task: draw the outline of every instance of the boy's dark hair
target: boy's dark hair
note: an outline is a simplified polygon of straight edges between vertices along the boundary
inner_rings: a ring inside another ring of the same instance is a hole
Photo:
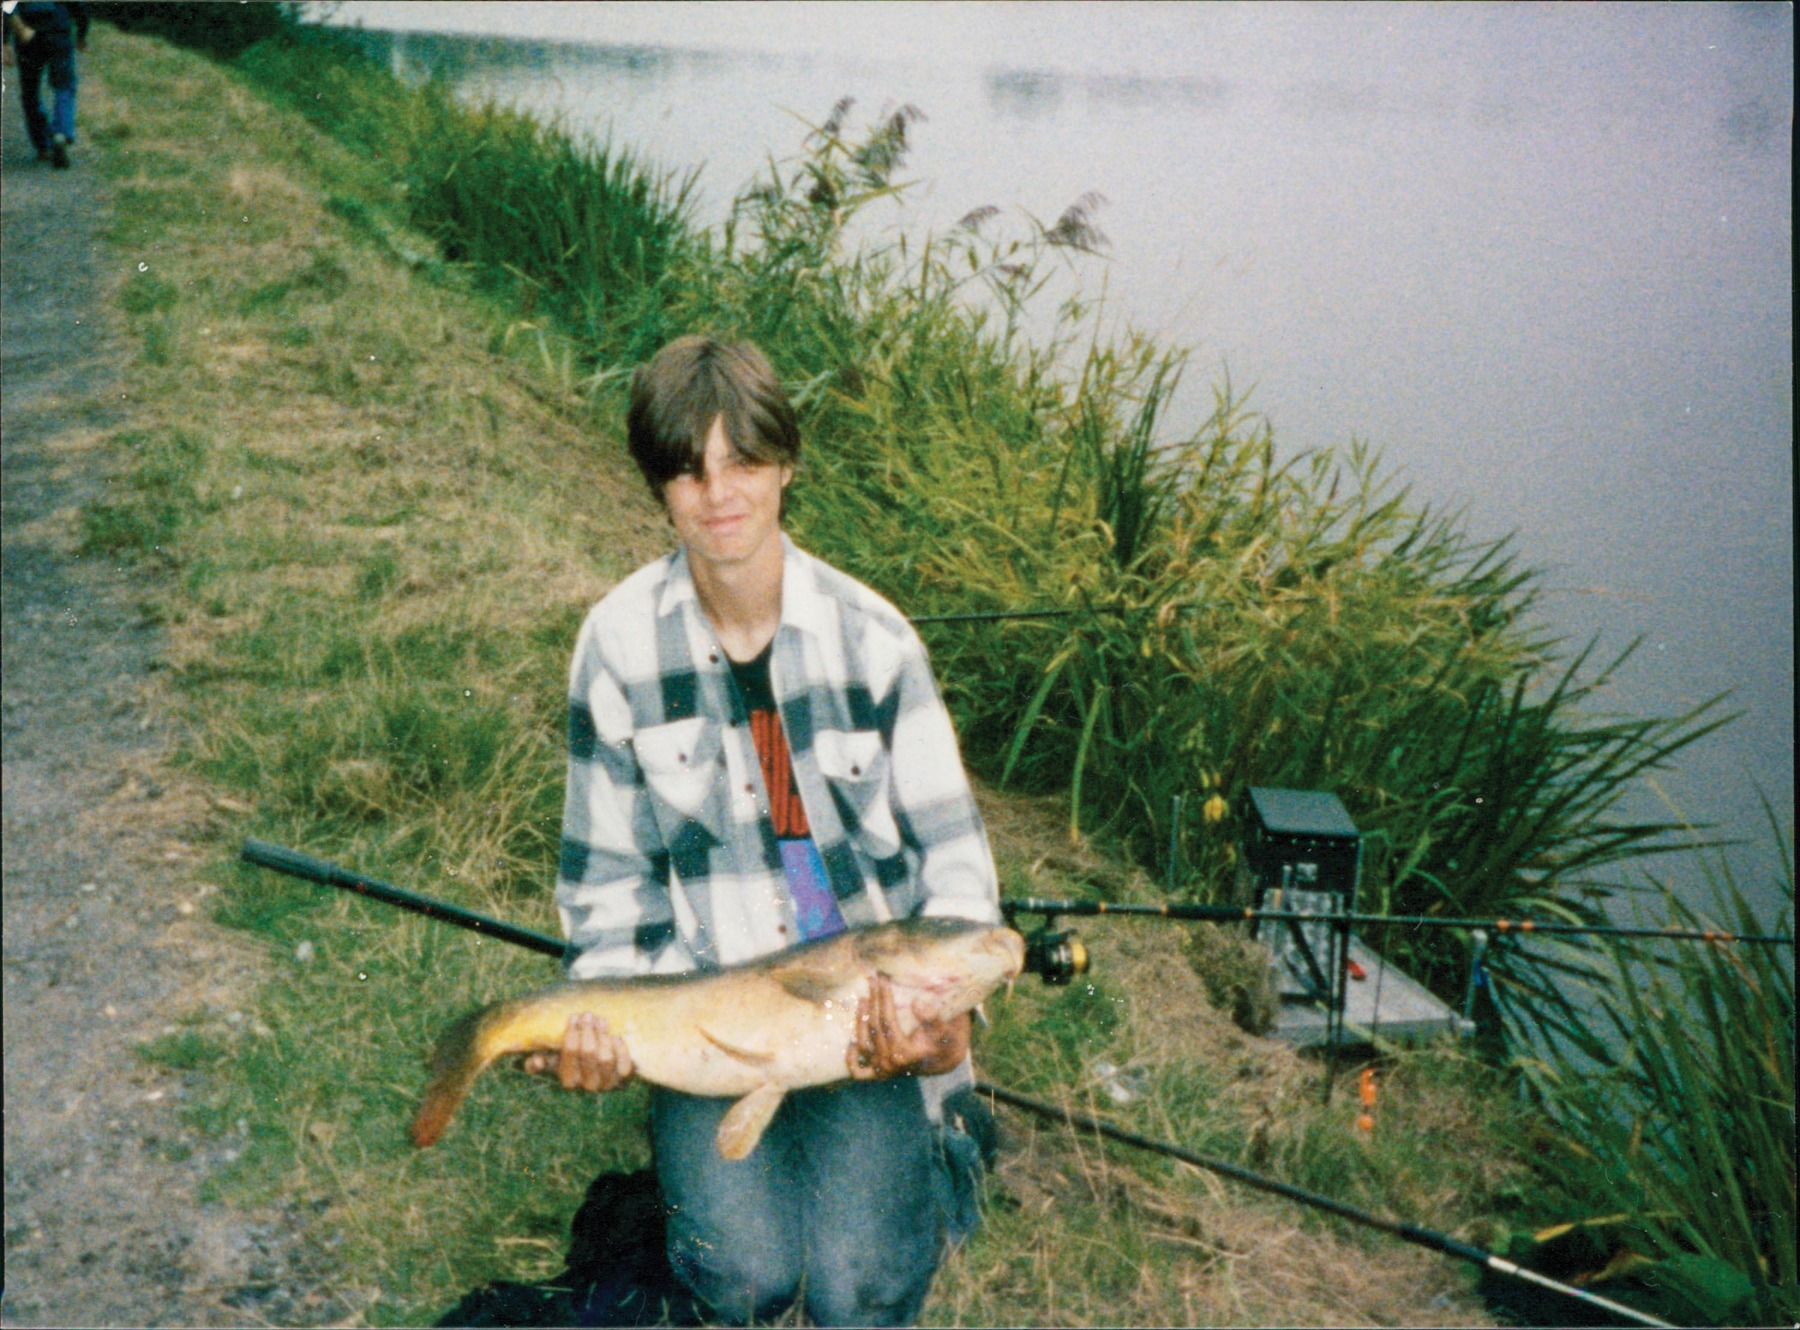
[[[676,476],[702,474],[707,436],[715,419],[722,419],[725,434],[740,456],[760,463],[795,466],[802,446],[794,411],[767,357],[751,342],[725,343],[703,336],[685,336],[667,344],[633,373],[627,421],[628,447],[632,457],[657,499]]]

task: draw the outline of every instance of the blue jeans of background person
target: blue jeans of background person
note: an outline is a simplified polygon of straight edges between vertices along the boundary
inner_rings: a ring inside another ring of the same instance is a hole
[[[50,153],[53,134],[61,134],[70,143],[74,143],[77,81],[73,45],[65,38],[43,34],[17,48],[21,102],[30,139],[39,156]],[[53,93],[52,111],[46,118],[41,99],[41,83],[46,71]]]
[[[651,1125],[658,1179],[668,1209],[668,1255],[677,1275],[719,1318],[739,1324],[773,1319],[802,1297],[808,1316],[818,1325],[908,1325],[917,1317],[936,1269],[945,1227],[933,1134],[916,1080],[904,1077],[879,1082],[843,1082],[790,1093],[753,1154],[736,1163],[719,1157],[714,1141],[717,1126],[733,1102],[652,1088]]]

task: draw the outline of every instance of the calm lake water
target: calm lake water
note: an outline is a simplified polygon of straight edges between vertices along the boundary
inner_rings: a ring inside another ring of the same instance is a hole
[[[1434,506],[1463,509],[1476,535],[1514,534],[1524,560],[1546,571],[1545,619],[1576,646],[1598,633],[1604,650],[1645,639],[1608,702],[1623,712],[1667,714],[1727,690],[1744,718],[1696,747],[1638,798],[1654,816],[1673,806],[1751,841],[1733,859],[1750,886],[1774,871],[1758,786],[1793,824],[1792,251],[1793,10],[1788,5],[770,4],[732,6],[345,3],[333,21],[393,32],[389,58],[409,77],[442,70],[466,90],[554,114],[671,168],[701,167],[702,216],[714,222],[770,157],[788,158],[842,95],[868,117],[905,102],[924,110],[906,175],[917,182],[893,223],[922,234],[989,203],[1049,220],[1088,190],[1108,200],[1096,217],[1111,247],[1082,279],[1121,320],[1194,353],[1185,409],[1198,415],[1225,374],[1268,418],[1288,451],[1367,440]]]

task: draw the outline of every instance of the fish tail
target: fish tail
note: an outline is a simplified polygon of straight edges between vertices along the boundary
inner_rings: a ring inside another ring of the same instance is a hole
[[[455,1022],[439,1040],[432,1057],[431,1078],[411,1130],[412,1141],[419,1148],[430,1146],[440,1137],[466,1097],[473,1082],[498,1053],[484,1036],[492,1025],[504,1019],[506,1003],[496,1003],[472,1011]]]

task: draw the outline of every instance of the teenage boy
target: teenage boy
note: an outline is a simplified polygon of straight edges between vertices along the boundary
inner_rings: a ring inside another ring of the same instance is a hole
[[[579,635],[571,676],[570,763],[557,901],[566,933],[580,949],[571,978],[680,972],[756,959],[849,927],[923,914],[999,921],[997,881],[988,842],[923,646],[904,616],[877,594],[799,549],[781,530],[785,497],[801,452],[794,412],[769,363],[756,347],[690,336],[671,343],[634,374],[627,426],[630,453],[670,519],[681,548],[631,575],[591,610]],[[719,1318],[768,1321],[800,1299],[816,1324],[910,1324],[922,1304],[942,1250],[950,1186],[931,1123],[946,1093],[968,1083],[969,1019],[918,1006],[904,1021],[884,980],[859,1007],[845,1053],[850,1080],[790,1094],[754,1153],[735,1163],[718,1157],[713,1134],[731,1102],[651,1087],[650,1125],[674,1271]],[[632,1076],[631,1052],[600,1020],[571,1020],[560,1054],[533,1056],[527,1069],[555,1072],[567,1088],[611,1090]]]

